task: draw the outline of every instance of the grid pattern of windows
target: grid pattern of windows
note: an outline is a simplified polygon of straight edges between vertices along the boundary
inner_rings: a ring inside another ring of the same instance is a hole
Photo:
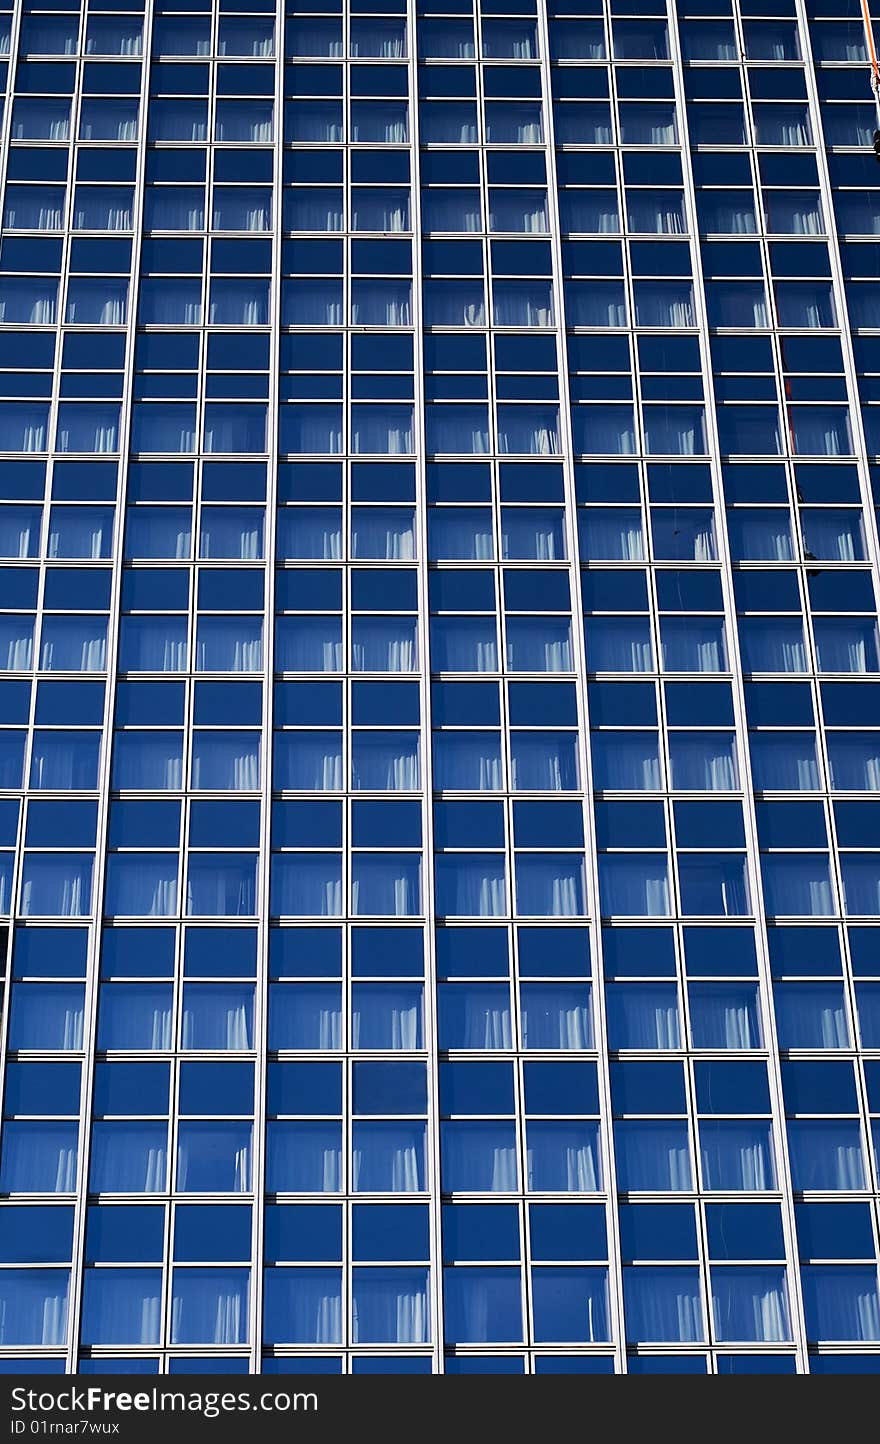
[[[880,1373],[880,570],[880,186],[864,38],[856,0],[152,0],[0,0],[0,900],[5,972],[0,1170],[0,1373]]]

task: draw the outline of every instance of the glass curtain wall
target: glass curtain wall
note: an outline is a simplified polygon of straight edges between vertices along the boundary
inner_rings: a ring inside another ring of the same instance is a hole
[[[0,1371],[101,1373],[854,1373],[880,1370],[876,1146],[880,1115],[880,717],[877,567],[880,183],[861,21],[842,0],[162,0],[0,3],[0,911],[4,943]]]

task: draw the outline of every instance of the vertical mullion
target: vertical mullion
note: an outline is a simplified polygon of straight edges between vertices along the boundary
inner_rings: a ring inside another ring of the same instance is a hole
[[[420,731],[422,762],[422,828],[425,995],[425,1045],[428,1055],[428,1175],[426,1181],[429,1193],[431,1273],[430,1279],[434,1372],[443,1373],[444,1331],[441,1224],[438,1029],[437,1002],[436,923],[434,879],[432,734],[431,729],[431,668],[428,581],[427,482],[423,349],[424,345],[422,281],[418,65],[418,0],[408,0],[408,67],[410,103],[411,207],[412,223],[414,428],[416,484],[416,538],[418,562],[419,613],[418,642],[420,650]]]
[[[81,1127],[78,1155],[78,1185],[74,1229],[73,1266],[69,1312],[71,1321],[68,1352],[68,1372],[75,1373],[80,1333],[80,1311],[83,1282],[86,1209],[90,1152],[91,1106],[95,1062],[97,1010],[110,800],[112,743],[119,641],[122,570],[122,546],[125,523],[132,402],[140,244],[142,229],[153,5],[152,0],[145,0],[138,126],[138,150],[133,209],[132,258],[125,363],[120,420],[117,502],[114,526],[112,579],[107,642],[104,724],[104,744],[98,781],[98,821],[96,839],[92,940],[88,966],[83,1043],[85,1051],[80,1109]]]
[[[260,863],[257,908],[257,964],[254,1019],[255,1080],[252,1181],[253,1192],[251,1306],[251,1371],[261,1373],[264,1230],[267,1128],[269,952],[273,733],[274,711],[274,589],[278,486],[278,448],[280,369],[281,282],[284,128],[285,0],[276,0],[275,79],[272,270],[270,290],[269,422],[264,554],[265,558],[263,677]]]
[[[773,1121],[772,1130],[780,1177],[776,1185],[782,1196],[782,1210],[793,1333],[800,1372],[806,1372],[806,1339],[798,1268],[794,1210],[791,1188],[778,1041],[773,1000],[766,915],[763,898],[754,791],[749,753],[742,662],[737,628],[731,557],[727,537],[722,468],[718,432],[704,284],[700,261],[698,219],[691,161],[683,72],[673,3],[670,30],[681,139],[686,211],[689,218],[694,279],[694,303],[700,333],[710,470],[713,484],[713,506],[730,665],[735,732],[746,837],[747,876],[751,894],[758,969],[762,1029],[766,1042]],[[696,1092],[691,1098],[692,1119],[696,1120]]]
[[[592,953],[593,1011],[597,1041],[600,1106],[600,1142],[609,1250],[609,1296],[617,1372],[625,1372],[625,1350],[620,1243],[616,1201],[616,1184],[605,997],[596,831],[593,806],[594,792],[590,738],[585,633],[580,590],[581,561],[577,524],[573,437],[566,338],[567,334],[552,87],[546,4],[537,4],[546,131],[548,202],[551,221],[550,239],[556,307],[556,337],[560,398],[560,432],[569,568],[578,709],[580,718],[578,756],[581,777],[585,838],[584,852],[587,887],[587,904]]]
[[[36,681],[33,675],[30,679],[30,691],[23,763],[19,803],[19,818],[11,887],[10,911],[6,945],[2,950],[3,998],[5,1006],[0,1009],[0,1058],[5,1066],[0,1066],[0,1119],[2,1119],[6,1088],[7,1043],[12,985],[12,959],[17,897],[20,885],[24,851],[24,800],[30,773],[35,709]],[[5,181],[9,156],[20,28],[23,6],[14,5],[12,15],[5,104],[0,119],[0,225],[5,213]],[[41,526],[41,542],[45,532],[48,512],[47,487],[44,479]],[[33,647],[36,647],[36,619],[40,614],[39,606],[35,615]],[[58,315],[57,310],[54,331],[58,350]],[[42,562],[38,562],[40,572],[38,602],[42,585]],[[5,1123],[0,1121],[0,1138],[5,1131]],[[73,143],[68,135],[68,148]]]

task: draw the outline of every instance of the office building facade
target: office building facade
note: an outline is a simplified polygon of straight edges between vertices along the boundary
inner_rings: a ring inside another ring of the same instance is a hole
[[[0,353],[0,889],[7,974],[0,1156],[0,1369],[54,1373],[839,1373],[880,1368],[876,1137],[880,1116],[880,691],[875,455],[880,452],[880,179],[864,33],[857,0],[284,0],[4,0]]]

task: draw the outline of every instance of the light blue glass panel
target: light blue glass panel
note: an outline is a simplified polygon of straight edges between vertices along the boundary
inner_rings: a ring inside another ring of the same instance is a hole
[[[535,1342],[588,1343],[610,1341],[608,1271],[604,1268],[577,1268],[544,1267],[532,1269],[532,1289]]]
[[[326,852],[322,853],[296,853],[272,857],[270,910],[280,916],[303,917],[339,917],[342,913],[342,859],[339,853]]]
[[[171,1309],[171,1342],[178,1344],[201,1344],[226,1345],[247,1343],[249,1331],[249,1269],[194,1268],[186,1269],[176,1268],[174,1272]]]
[[[340,1048],[342,1044],[342,1004],[340,987],[336,984],[315,983],[271,985],[269,1001],[269,1049],[290,1050],[304,1049],[325,1051]]]
[[[92,672],[101,671],[105,668],[107,619],[103,617],[49,615],[44,618],[41,635],[40,656],[40,669],[46,671],[75,671]]]
[[[102,1049],[121,1049],[144,1050],[167,1049],[172,1046],[172,990],[170,985],[129,983],[121,984],[102,983],[100,994],[98,1021],[98,1047]]]
[[[693,1187],[688,1129],[684,1122],[646,1121],[618,1122],[614,1129],[618,1189],[669,1192]]]
[[[677,1048],[681,1046],[681,1036],[677,994],[675,985],[636,983],[607,984],[606,991],[606,1003],[609,1046],[613,1048],[630,1048],[651,1050]]]
[[[421,912],[421,859],[417,854],[367,853],[355,853],[352,860],[352,912],[357,915],[413,916]]]
[[[178,860],[176,854],[152,854],[122,853],[108,857],[104,912],[110,916],[175,916],[178,906]]]
[[[827,738],[832,787],[836,790],[880,791],[880,734],[856,733],[852,734],[829,732]]]
[[[332,560],[342,558],[341,513],[339,509],[318,507],[306,508],[282,507],[278,509],[276,543],[276,551],[279,558]]]
[[[99,1122],[93,1123],[89,1187],[94,1192],[144,1193],[162,1191],[167,1185],[167,1122],[142,1122],[129,1120],[123,1123]]]
[[[254,989],[252,985],[237,985],[221,983],[201,983],[184,985],[181,1046],[186,1049],[207,1049],[221,1051],[237,1051],[250,1049],[254,1046],[253,1030]]]
[[[203,616],[198,619],[195,650],[197,671],[259,672],[263,665],[262,618],[240,616],[229,617]]]
[[[22,876],[20,911],[23,916],[47,915],[72,917],[89,915],[91,903],[93,860],[88,854],[48,854],[30,853],[25,855]]]
[[[343,784],[342,749],[341,733],[332,731],[297,731],[276,734],[274,741],[273,768],[273,784],[278,789],[310,791],[340,790]],[[394,776],[401,756],[393,746],[390,755],[385,750],[379,759],[370,757],[368,761],[377,765],[374,773],[364,763],[364,776],[380,776],[386,779],[382,784],[370,781],[355,783],[360,786],[389,786],[388,778]],[[418,757],[414,751],[403,756]],[[256,766],[256,747],[254,754]]]
[[[599,1147],[599,1127],[598,1123],[548,1120],[530,1120],[526,1127],[527,1144],[526,1161],[528,1190],[536,1192],[596,1192],[602,1187],[602,1177]]]
[[[570,672],[574,666],[571,633],[571,624],[568,619],[539,616],[509,616],[507,624],[506,661],[508,669],[515,672]]]
[[[521,983],[520,988],[520,1009],[523,1048],[541,1050],[579,1050],[594,1047],[589,988],[578,984]]]
[[[13,989],[10,1009],[8,1047],[14,1049],[74,1050],[82,1047],[83,1027],[84,989],[80,984],[29,984],[18,982]]]
[[[291,1122],[270,1122],[268,1129],[267,1172],[266,1188],[272,1192],[335,1192],[340,1189],[342,1175],[341,1124],[305,1121]]]
[[[24,753],[25,732],[5,730],[0,735],[0,784],[3,788],[16,789],[21,788]],[[77,774],[86,778],[80,785],[87,788],[96,786],[96,781],[89,780],[97,774],[97,758],[93,768],[85,767]],[[33,746],[36,751],[32,753],[32,766],[31,777],[34,778],[34,756],[41,756],[38,742],[39,734],[36,734]],[[41,768],[38,762],[36,774],[38,778]],[[60,776],[65,776],[65,768],[60,768]],[[30,785],[39,787],[39,783],[32,780]],[[65,784],[62,780],[58,785],[60,790]],[[66,734],[67,737],[76,737],[76,734]]]
[[[186,669],[188,649],[188,619],[184,616],[128,616],[121,619],[119,660],[118,664],[121,671],[179,672]]]
[[[643,790],[659,790],[663,785],[657,732],[622,732],[602,731],[592,733],[593,770],[595,786],[600,789]]]
[[[599,875],[601,907],[603,914],[618,914],[636,916],[667,916],[670,911],[669,883],[666,855],[659,854],[635,854],[605,855],[601,857]]]
[[[721,791],[735,790],[739,784],[734,733],[672,732],[669,739],[672,785],[676,790]]]
[[[787,982],[776,986],[774,990],[774,1002],[780,1046],[784,1048],[807,1048],[814,1049],[845,1048],[850,1045],[849,1031],[843,985],[838,983],[801,983]]]
[[[177,1157],[177,1189],[183,1192],[248,1192],[251,1186],[252,1152],[252,1128],[250,1123],[187,1121],[179,1125]]]
[[[352,671],[411,672],[418,668],[418,627],[416,617],[354,617],[352,624]]]
[[[586,910],[585,899],[584,860],[579,854],[530,854],[518,853],[515,862],[516,896],[516,910],[518,914],[555,917],[582,916]]]
[[[432,737],[434,786],[440,790],[492,791],[502,788],[503,780],[500,733],[488,732],[435,732]],[[533,733],[514,734],[514,786],[526,790],[550,790],[555,773],[553,757],[549,747],[542,747],[539,736],[537,747],[533,743]],[[568,736],[561,733],[563,751],[558,774],[567,779],[571,776],[570,767],[565,769]],[[568,781],[568,787],[577,787],[575,770],[575,780]]]
[[[585,621],[585,638],[588,670],[592,672],[645,672],[653,669],[653,650],[649,618],[627,616],[615,617],[589,617]]]
[[[47,1269],[20,1270],[14,1269],[0,1272],[0,1342],[4,1345],[62,1345],[66,1343],[68,1315],[69,1270]]]
[[[512,786],[513,790],[532,791],[575,791],[579,785],[579,770],[576,733],[570,732],[515,732],[510,736]],[[473,734],[480,737],[487,734]]]
[[[786,1271],[784,1267],[715,1267],[711,1271],[712,1307],[715,1336],[719,1342],[744,1342],[771,1343],[791,1340],[791,1332]]]
[[[215,732],[196,730],[193,736],[192,751],[192,786],[194,790],[257,791],[260,786],[260,738],[257,732]]]
[[[449,1122],[441,1124],[441,1154],[442,1186],[444,1191],[479,1192],[508,1192],[517,1190],[518,1173],[515,1130],[513,1122]]]
[[[836,912],[827,855],[819,853],[763,855],[761,859],[765,908],[770,915],[827,916]]]
[[[768,732],[750,734],[749,739],[752,775],[756,790],[774,789],[811,791],[819,788],[820,784],[815,735],[809,732],[788,734]],[[829,745],[832,749],[838,740],[833,734],[829,735]]]
[[[334,1344],[342,1341],[341,1292],[341,1270],[334,1268],[266,1269],[265,1281],[263,1334],[265,1343],[318,1344]]]
[[[491,512],[480,507],[458,508],[451,507],[445,508],[431,507],[428,513],[428,540],[429,554],[432,560],[491,560],[494,556],[494,543]]]
[[[688,1267],[636,1267],[624,1268],[624,1307],[627,1339],[634,1342],[689,1343],[702,1341],[705,1337],[701,1298],[699,1269]]]
[[[367,1049],[414,1050],[423,1047],[423,989],[421,984],[359,983],[352,987],[352,1048]]]
[[[802,1266],[801,1275],[808,1336],[812,1340],[874,1342],[880,1340],[880,1302],[876,1265],[841,1266]]]
[[[727,666],[727,660],[723,621],[719,618],[694,618],[674,616],[664,616],[660,621],[662,666],[664,670],[702,673],[724,671]]]
[[[799,1119],[790,1121],[787,1126],[792,1182],[795,1189],[831,1191],[848,1191],[862,1189],[867,1185],[859,1124],[854,1120]]]
[[[439,1022],[438,1024],[440,1048],[493,1050],[513,1047],[513,1039],[509,988],[507,984],[477,983],[439,984],[438,991]]]
[[[353,1124],[352,1185],[355,1192],[379,1192],[410,1193],[424,1190],[426,1171],[426,1129],[422,1122],[372,1122]]]
[[[645,553],[641,511],[635,508],[607,508],[592,507],[578,509],[578,524],[581,552],[584,560],[617,560],[636,561],[644,559]]]
[[[505,887],[505,862],[503,854],[438,854],[435,858],[436,906],[440,915],[479,916],[503,916],[506,910]]]
[[[352,1317],[352,1340],[356,1343],[420,1344],[429,1342],[431,1337],[431,1321],[428,1294],[428,1270],[421,1268],[354,1268],[353,1274]]]
[[[699,1048],[747,1050],[762,1047],[762,1035],[757,987],[751,984],[691,983],[688,990],[690,1021],[693,1046]]]
[[[276,671],[308,671],[329,672],[340,671],[343,665],[342,644],[342,619],[330,616],[297,617],[279,617],[276,622],[276,639],[274,665]]]
[[[256,913],[257,854],[191,853],[188,861],[186,887],[186,915],[223,916],[250,916]]]
[[[110,558],[112,550],[114,511],[112,507],[59,507],[52,507],[47,547],[47,556],[62,559],[85,558],[94,560]]]
[[[6,505],[0,507],[0,556],[23,559],[38,556],[42,511],[41,507]]]
[[[434,672],[492,672],[498,670],[498,658],[495,620],[490,617],[455,616],[451,617],[432,617],[430,626],[431,667]]]
[[[179,790],[183,782],[183,733],[154,731],[147,732],[128,731],[115,734],[112,773],[113,788],[156,791]],[[33,781],[34,753],[32,757],[32,787]]]
[[[482,1266],[475,1268],[444,1268],[444,1328],[447,1342],[462,1343],[496,1343],[519,1342],[523,1339],[521,1274],[519,1268]]]
[[[8,1120],[4,1123],[2,1153],[0,1160],[0,1186],[4,1191],[28,1193],[70,1193],[75,1191],[77,1179],[77,1145],[78,1127],[76,1123],[36,1122],[19,1122]]]
[[[126,1345],[156,1344],[160,1341],[162,1277],[160,1270],[126,1269],[86,1269],[84,1281],[82,1340],[85,1344]]]
[[[700,1149],[703,1184],[706,1189],[737,1191],[761,1191],[774,1188],[776,1184],[773,1148],[769,1123],[757,1120],[745,1122],[704,1120],[700,1124]]]
[[[712,856],[703,856],[693,853],[678,853],[678,863],[681,910],[684,915],[742,916],[750,912],[750,902],[745,854],[723,854]]]

